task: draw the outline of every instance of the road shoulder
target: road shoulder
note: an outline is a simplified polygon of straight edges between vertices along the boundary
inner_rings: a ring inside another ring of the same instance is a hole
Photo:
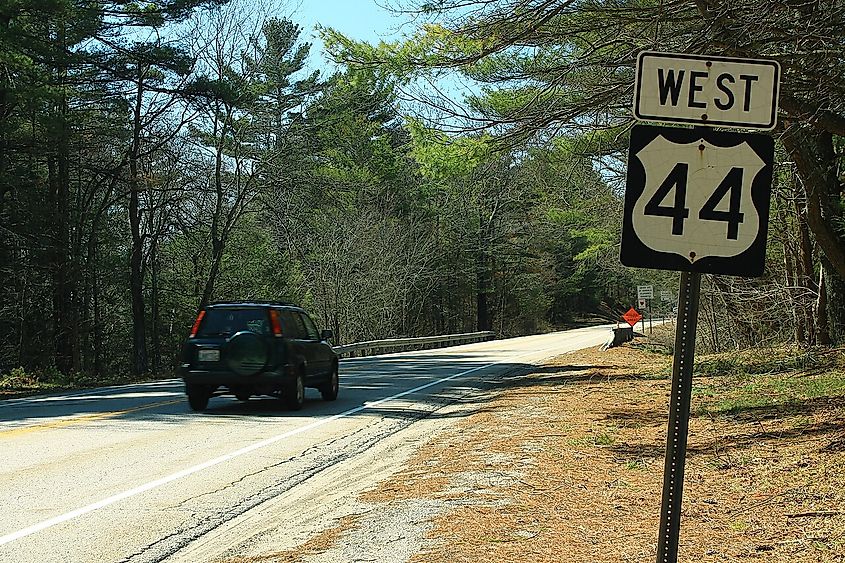
[[[336,522],[328,541],[238,561],[451,561],[651,561],[659,509],[671,358],[628,347],[603,352],[591,349],[562,356],[531,374],[510,377],[483,407],[462,415],[456,424],[438,427],[434,419],[425,424],[438,430],[404,462],[402,470],[359,495],[355,518]],[[680,553],[683,560],[720,561],[747,559],[771,562],[845,561],[845,414],[843,397],[835,387],[829,395],[801,401],[761,403],[724,409],[721,399],[741,391],[735,377],[704,373],[697,379],[691,426]],[[830,374],[813,369],[789,372],[784,377],[816,386]],[[405,546],[395,551],[376,549],[390,544]]]

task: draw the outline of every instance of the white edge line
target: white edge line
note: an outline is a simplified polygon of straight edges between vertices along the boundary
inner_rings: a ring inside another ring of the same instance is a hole
[[[402,392],[325,418],[320,419],[301,427],[255,443],[224,455],[114,495],[75,510],[62,514],[0,537],[0,546],[4,545],[62,523],[105,507],[120,501],[150,490],[251,452],[265,447],[284,439],[324,425],[338,419],[343,418],[459,377],[506,362],[516,361],[531,355],[542,354],[559,347],[559,345],[538,351],[533,351],[516,357],[503,359],[492,363],[470,369]]]
[[[61,392],[61,391],[33,396],[7,399],[0,400],[0,408],[23,403],[31,403],[50,402],[67,398],[77,398],[100,393],[106,393],[115,390],[149,387],[167,387],[174,384],[182,384],[181,380],[177,378],[171,378],[169,379],[151,381],[139,383],[115,385],[103,387],[91,388],[75,391]]]

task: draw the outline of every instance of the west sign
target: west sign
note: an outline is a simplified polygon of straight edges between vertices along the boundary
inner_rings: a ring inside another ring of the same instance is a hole
[[[637,61],[634,100],[634,115],[638,120],[647,121],[735,127],[764,130],[772,130],[776,124],[779,89],[780,66],[778,61],[667,53],[641,52]]]

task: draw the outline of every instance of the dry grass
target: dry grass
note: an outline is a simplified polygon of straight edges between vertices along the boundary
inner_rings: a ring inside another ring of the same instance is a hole
[[[564,356],[531,377],[516,379],[484,408],[426,446],[396,479],[365,496],[369,502],[390,502],[414,496],[458,501],[452,511],[437,519],[430,536],[434,543],[414,561],[547,561],[608,562],[653,560],[660,501],[669,383],[670,358],[627,347],[600,352],[595,349]],[[719,399],[713,393],[695,397],[690,432],[680,555],[682,561],[732,561],[746,559],[773,562],[845,561],[845,454],[843,450],[844,413],[842,397],[826,397],[804,409],[715,414],[704,406]],[[711,389],[723,383],[729,393],[732,374],[707,378]]]

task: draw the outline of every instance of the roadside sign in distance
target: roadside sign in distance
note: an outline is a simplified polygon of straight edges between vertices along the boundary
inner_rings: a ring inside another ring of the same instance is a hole
[[[641,286],[637,286],[638,294],[638,299],[642,300],[649,299],[653,299],[653,286],[649,285],[643,285]]]
[[[642,315],[637,311],[633,308],[629,308],[629,309],[626,313],[622,315],[623,320],[625,320],[632,328],[642,319]]]
[[[671,292],[666,291],[662,291],[660,292],[661,300],[665,302],[669,302],[673,301],[673,297]]]
[[[638,120],[675,123],[687,123],[712,126],[725,126],[767,130],[773,129],[776,125],[779,90],[780,64],[775,60],[748,59],[671,53],[641,52],[637,61],[634,100],[634,115]]]
[[[625,266],[754,277],[763,275],[774,150],[773,138],[763,134],[719,132],[704,128],[688,129],[636,125],[632,130],[629,153],[620,259]]]

